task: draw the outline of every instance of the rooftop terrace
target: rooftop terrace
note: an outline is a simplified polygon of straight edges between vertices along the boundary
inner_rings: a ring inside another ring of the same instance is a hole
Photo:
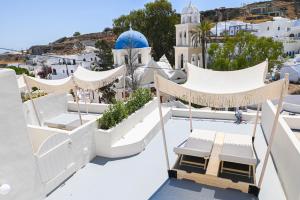
[[[91,200],[96,199],[128,199],[132,200],[149,199],[155,200],[162,199],[166,200],[170,199],[174,200],[181,199],[202,199],[211,200],[215,199],[232,200],[238,199],[253,200],[257,198],[252,195],[233,190],[216,188],[202,185],[189,181],[172,179],[168,179],[167,169],[166,169],[162,137],[160,131],[148,145],[144,151],[137,155],[121,159],[111,159],[96,157],[93,161],[89,163],[75,174],[46,198],[48,200],[55,200],[59,199],[70,200],[76,200],[83,199],[87,197]],[[173,151],[173,148],[183,142],[189,136],[189,121],[185,118],[178,118],[172,117],[166,124],[166,134],[171,165],[175,164],[177,156]],[[197,128],[213,130],[238,134],[252,134],[253,124],[250,123],[236,124],[232,121],[197,119],[193,119],[193,126]],[[259,199],[285,199],[283,191],[271,158],[267,166],[267,171],[265,179],[263,183]],[[257,134],[257,138],[255,142],[255,147],[259,162],[257,169],[257,179],[259,178],[261,167],[261,161],[266,150],[266,145],[262,130],[258,125]]]

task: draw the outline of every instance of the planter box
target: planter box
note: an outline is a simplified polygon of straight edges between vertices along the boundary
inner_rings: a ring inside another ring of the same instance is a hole
[[[99,129],[95,131],[96,155],[97,154],[98,156],[111,157],[112,153],[112,147],[114,143],[115,143],[128,133],[134,126],[140,122],[156,108],[157,108],[157,98],[154,98],[154,99],[146,104],[141,108],[132,114],[131,115],[116,126],[112,128],[107,130]]]

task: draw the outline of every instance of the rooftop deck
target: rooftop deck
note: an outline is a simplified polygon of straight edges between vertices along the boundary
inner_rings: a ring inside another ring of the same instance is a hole
[[[135,156],[121,159],[109,159],[97,157],[47,197],[46,200],[55,200],[59,199],[70,200],[79,200],[88,198],[89,200],[104,199],[123,199],[138,200],[149,199],[156,200],[161,199],[166,200],[170,199],[174,200],[181,199],[200,199],[211,200],[216,199],[233,200],[238,199],[253,200],[258,198],[251,195],[232,190],[227,190],[206,186],[183,180],[168,179],[163,147],[163,143],[161,133],[156,135],[143,152]],[[188,119],[180,118],[173,118],[166,123],[166,134],[171,165],[175,163],[177,157],[173,152],[173,148],[183,142],[189,136],[189,123]],[[194,119],[193,124],[194,128],[214,130],[239,134],[252,134],[253,124],[235,124],[231,121],[225,121]],[[280,199],[285,199],[284,194],[271,159],[269,159],[266,175],[259,198],[263,200]],[[261,169],[261,161],[266,150],[266,145],[260,125],[257,130],[257,138],[255,142],[255,147],[259,162],[257,169],[257,179],[258,181]]]

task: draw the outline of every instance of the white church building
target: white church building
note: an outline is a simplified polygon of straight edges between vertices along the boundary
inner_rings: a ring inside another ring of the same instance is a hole
[[[114,60],[114,67],[119,67],[123,65],[127,65],[128,66],[126,79],[127,85],[131,83],[132,77],[129,73],[130,73],[130,64],[135,68],[133,77],[135,78],[135,82],[139,85],[137,87],[154,88],[154,73],[156,72],[162,76],[177,83],[181,83],[185,82],[186,78],[186,74],[179,68],[173,68],[166,57],[162,56],[159,61],[154,61],[151,55],[151,51],[152,49],[149,45],[147,38],[141,33],[130,28],[130,30],[126,31],[119,36],[115,43],[115,47],[112,51]],[[115,84],[116,95],[116,99],[123,99],[124,78],[122,77],[119,82]]]
[[[181,17],[181,23],[176,25],[176,37],[175,56],[175,69],[180,69],[184,68],[184,64],[188,62],[194,65],[202,67],[202,61],[201,48],[199,47],[195,47],[192,40],[192,36],[191,32],[200,24],[200,13],[198,9],[193,5],[190,2],[189,5],[182,10]]]

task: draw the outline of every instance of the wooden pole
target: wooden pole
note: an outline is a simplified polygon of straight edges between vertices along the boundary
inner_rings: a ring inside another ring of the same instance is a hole
[[[255,122],[254,127],[252,139],[253,143],[255,138],[257,127],[259,117],[260,105],[261,104],[257,104],[257,109]]]
[[[39,118],[36,106],[34,102],[31,94],[31,90],[27,81],[24,74],[23,73],[23,78],[27,88],[30,99],[31,102],[35,113],[36,118],[38,122],[39,126],[41,126],[41,122]]]
[[[286,74],[285,77],[285,83],[283,86],[280,96],[274,121],[268,146],[267,151],[265,155],[264,161],[263,164],[262,170],[258,184],[258,187],[261,188],[263,179],[264,177],[267,165],[268,159],[270,155],[272,146],[276,132],[278,123],[278,121],[282,106],[283,102],[284,93],[285,93],[288,87],[288,83],[289,79],[288,78],[288,74]]]
[[[192,132],[193,131],[192,120],[191,103],[191,92],[190,90],[189,97],[189,114],[190,128],[190,132]]]
[[[78,114],[79,116],[81,126],[83,124],[82,119],[82,118],[79,105],[78,98],[78,94],[77,96],[78,91],[78,87],[77,87],[75,82],[74,79],[73,75],[72,73],[72,78],[75,88],[75,96],[77,107]]]
[[[156,74],[154,75],[155,77],[155,83],[157,99],[158,103],[159,113],[161,128],[163,137],[163,141],[165,154],[166,160],[167,169],[170,170],[170,166],[168,154],[166,139],[164,125],[162,111],[161,104],[160,93],[156,79]]]
[[[87,102],[86,91],[83,89],[84,98],[86,110],[87,115],[88,113],[88,107]]]
[[[78,96],[77,94],[78,90],[76,85],[75,87],[75,96],[77,107],[77,109],[80,121],[81,125],[83,124],[82,119],[82,118],[79,105]]]

